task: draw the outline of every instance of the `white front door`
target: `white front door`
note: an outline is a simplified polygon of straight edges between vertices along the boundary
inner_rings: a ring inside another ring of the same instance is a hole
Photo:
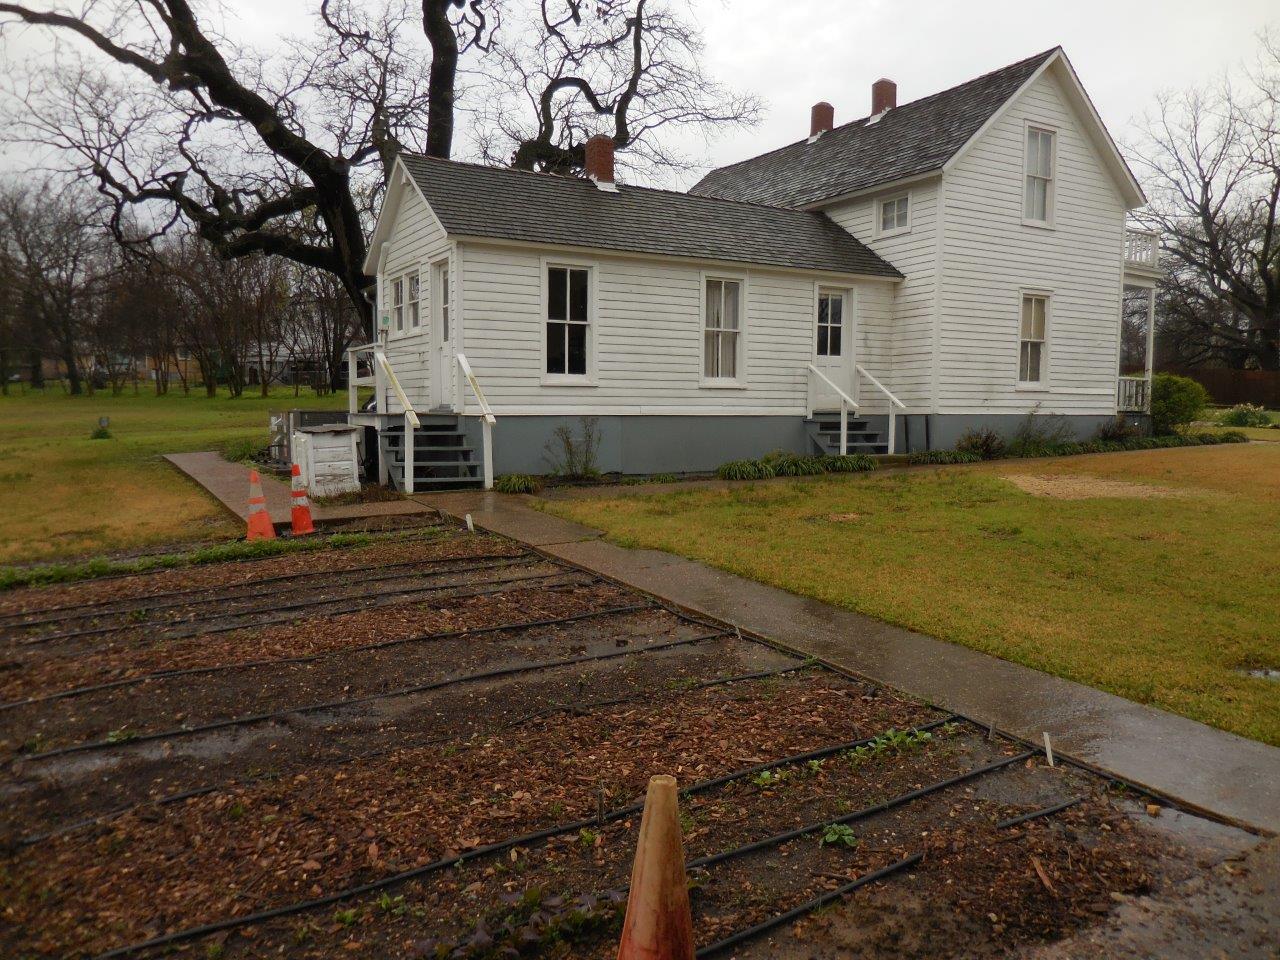
[[[850,298],[846,290],[819,288],[817,297],[814,354],[814,365],[838,387],[856,400],[851,373],[853,367],[853,346]],[[829,410],[839,408],[840,398],[825,382],[813,377],[814,405],[815,410]]]
[[[454,357],[454,319],[451,307],[451,291],[449,262],[445,260],[432,265],[431,286],[432,310],[431,363],[430,376],[432,406],[436,408],[452,406],[454,401],[453,389]]]

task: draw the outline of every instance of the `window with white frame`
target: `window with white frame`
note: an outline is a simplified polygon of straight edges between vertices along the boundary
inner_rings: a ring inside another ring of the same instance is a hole
[[[586,376],[588,367],[589,333],[589,268],[550,266],[547,272],[546,373],[551,375]]]
[[[1019,382],[1023,384],[1040,384],[1044,380],[1046,353],[1045,348],[1049,297],[1041,294],[1024,294],[1022,298],[1019,353]]]
[[[881,200],[879,206],[879,230],[881,234],[904,232],[909,229],[909,195],[905,194],[899,196]]]
[[[1055,136],[1052,131],[1028,126],[1025,156],[1025,176],[1024,219],[1038,223],[1050,223],[1052,208],[1055,147]]]
[[[441,342],[448,342],[451,336],[450,309],[449,269],[448,262],[444,261],[436,265],[435,272],[435,286],[437,290],[436,298],[440,329]]]
[[[407,310],[410,329],[417,329],[420,325],[421,320],[420,293],[420,280],[419,273],[416,271],[406,274],[405,279],[407,287]]]
[[[844,295],[838,292],[820,291],[818,299],[817,334],[816,355],[820,357],[838,357],[842,355],[844,300]]]
[[[404,331],[405,299],[405,283],[404,278],[398,278],[392,281],[392,307],[395,331],[400,332]]]
[[[704,359],[704,376],[708,379],[734,380],[738,378],[742,306],[742,286],[741,281],[707,277],[705,295]]]

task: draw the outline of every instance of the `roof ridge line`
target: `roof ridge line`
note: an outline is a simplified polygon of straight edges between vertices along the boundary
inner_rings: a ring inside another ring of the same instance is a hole
[[[922,96],[893,108],[895,111],[918,105],[950,93],[1000,73],[1020,67],[1035,60],[1043,58],[1063,49],[1060,44],[1053,47],[989,71],[933,93]],[[770,150],[729,164],[712,168],[702,179],[716,172],[727,170],[755,161],[810,142],[810,138],[801,138]],[[825,135],[860,125],[865,125],[873,116],[869,114],[833,127]]]
[[[398,155],[431,162],[451,164],[489,172],[518,174],[542,178],[552,182],[591,184],[587,179],[556,174],[447,158],[434,157],[408,150],[401,150]],[[646,192],[666,194],[692,200],[735,204],[791,213],[820,213],[792,206],[690,193],[690,192],[623,182],[615,185],[630,190],[642,190]]]

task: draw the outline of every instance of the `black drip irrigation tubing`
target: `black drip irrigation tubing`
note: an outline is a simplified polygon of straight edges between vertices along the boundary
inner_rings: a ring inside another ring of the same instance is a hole
[[[252,661],[214,666],[151,672],[144,675],[69,689],[41,696],[0,703],[0,712],[20,707],[54,701],[152,681],[255,668],[308,663],[335,656],[363,652],[419,642],[430,642],[510,630],[538,628],[603,616],[622,614],[655,608],[652,604],[644,603],[609,608],[558,618],[511,623],[497,626],[441,632],[334,649],[319,653],[295,657]]]
[[[1062,811],[1084,802],[1085,797],[1079,796],[1059,803],[1004,820],[996,824],[998,829],[1003,829],[1015,826],[1030,821],[1048,816]]]
[[[318,597],[287,604],[272,604],[268,606],[214,613],[208,616],[176,620],[141,620],[47,634],[17,640],[18,646],[30,646],[57,641],[150,628],[197,626],[208,621],[238,617],[250,617],[265,613],[303,609],[360,598],[359,592]],[[515,557],[505,556],[502,560],[479,563],[447,570],[427,571],[404,571],[371,576],[337,586],[355,588],[387,580],[419,578],[449,577],[473,572],[547,562],[538,554],[530,552]],[[380,592],[379,596],[392,596],[431,588],[419,586]],[[211,597],[200,603],[212,604],[237,598]],[[256,596],[271,596],[268,591]]]
[[[531,576],[481,581],[477,583],[445,584],[383,594],[373,598],[371,602],[336,611],[336,615],[365,612],[412,601],[403,599],[403,594],[429,594],[441,591],[458,590],[463,592],[446,594],[448,599],[458,599],[507,592],[506,584],[536,583],[560,577],[585,576],[576,570],[562,570],[556,572]],[[287,614],[276,617],[262,618],[254,622],[202,628],[180,633],[168,633],[151,639],[151,643],[185,639],[196,636],[217,634],[297,622],[299,618],[296,614]],[[98,647],[58,655],[65,660],[100,655],[105,652]],[[602,579],[589,577],[582,581],[569,581],[545,586],[549,590],[559,586],[588,586]],[[466,591],[462,588],[475,585],[480,589]]]
[[[100,582],[144,576],[155,573],[195,566],[208,566],[221,563],[235,564],[260,562],[298,554],[321,552],[330,548],[325,546],[306,550],[288,550],[256,556],[237,557],[157,566],[141,570],[91,575],[67,581],[16,586],[6,589],[42,589],[46,587],[71,586],[91,581]],[[319,535],[313,539],[308,537],[308,542],[318,543],[336,536],[350,537],[367,536],[379,542],[407,542],[429,538],[417,535],[416,531],[444,529],[459,526],[454,521],[444,520],[411,528],[415,532],[406,534],[399,531],[336,531]],[[216,542],[191,551],[155,554],[145,554],[132,559],[139,560],[177,556],[223,546],[240,541],[235,540],[220,543]],[[352,548],[357,549],[371,544],[352,544]],[[68,607],[48,609],[70,609]]]
[[[717,954],[755,938],[761,934],[804,916],[868,884],[888,877],[921,862],[925,854],[916,853],[880,869],[856,878],[850,882],[810,900],[794,908],[697,950],[694,956],[699,959]],[[997,823],[997,829],[1004,829],[1032,820],[1049,816],[1083,802],[1084,797],[1079,797]]]
[[[425,558],[385,564],[371,564],[327,570],[315,570],[276,575],[235,584],[217,584],[155,594],[98,601],[81,605],[52,608],[42,611],[51,615],[25,619],[23,614],[0,615],[0,628],[21,629],[72,620],[132,613],[141,610],[149,612],[200,603],[253,598],[270,595],[279,587],[268,590],[258,589],[267,584],[277,584],[287,581],[310,581],[322,578],[340,578],[353,574],[455,562],[512,558],[531,555],[533,551],[524,551],[519,554],[486,554]],[[172,600],[176,597],[188,598],[183,600]]]
[[[529,672],[567,667],[589,662],[608,660],[670,649],[716,639],[732,634],[720,632],[635,648],[521,665],[450,677],[424,684],[352,698],[302,705],[277,711],[268,712],[115,740],[107,740],[76,744],[30,755],[14,757],[25,762],[36,762],[77,753],[130,746],[162,740],[170,740],[235,727],[255,724],[315,712],[344,709],[376,701],[414,695],[458,684],[487,680]]]
[[[546,828],[520,836],[481,846],[386,877],[315,898],[173,932],[133,944],[112,949],[96,956],[93,960],[110,960],[143,951],[200,938],[224,931],[252,925],[281,917],[305,912],[393,886],[520,846],[527,846],[560,835],[624,819],[643,811],[644,803],[639,801],[605,813]],[[723,776],[693,784],[679,791],[680,796],[691,796],[763,771],[849,750],[872,743],[884,732],[876,736],[843,743],[754,765]],[[912,730],[922,731],[949,722],[952,718],[944,718]]]
[[[11,846],[18,849],[38,844],[59,836],[115,819],[134,810],[150,806],[163,806],[215,792],[225,788],[227,784],[223,783],[189,790],[119,807],[103,814],[74,821],[42,834],[30,835],[13,840]],[[519,717],[502,725],[489,732],[493,733],[559,713],[580,713],[623,704],[651,696],[650,692],[571,705],[561,704]],[[700,682],[681,689],[681,694],[704,689],[778,676],[813,668],[818,664],[808,661],[766,671],[733,675]],[[363,752],[331,760],[333,766],[386,755],[403,748],[398,745]],[[419,749],[455,739],[454,734],[408,745],[402,749]],[[268,774],[235,782],[251,784],[272,775]]]
[[[863,875],[846,884],[825,893],[790,910],[735,933],[726,938],[698,949],[695,954],[697,960],[718,954],[753,939],[762,934],[806,915],[855,891],[861,887],[886,878],[922,862],[924,854],[916,853],[877,870]]]

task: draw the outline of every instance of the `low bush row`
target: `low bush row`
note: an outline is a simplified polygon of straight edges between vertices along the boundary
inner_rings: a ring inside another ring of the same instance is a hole
[[[766,479],[777,476],[804,476],[831,473],[848,473],[874,470],[876,463],[873,458],[864,454],[853,454],[822,456],[805,456],[788,453],[779,453],[757,460],[737,460],[723,464],[717,471],[718,478],[728,480],[751,480]]]
[[[961,450],[929,450],[916,452],[909,455],[908,462],[912,464],[957,464],[979,462],[984,458],[975,453]]]
[[[1232,443],[1248,442],[1248,436],[1238,431],[1226,431],[1219,433],[1175,434],[1149,437],[1137,437],[1119,441],[1101,440],[1063,443],[1037,449],[1033,451],[1010,452],[1008,456],[1016,458],[1026,458],[1048,456],[1063,456],[1088,453],[1104,453]]]

